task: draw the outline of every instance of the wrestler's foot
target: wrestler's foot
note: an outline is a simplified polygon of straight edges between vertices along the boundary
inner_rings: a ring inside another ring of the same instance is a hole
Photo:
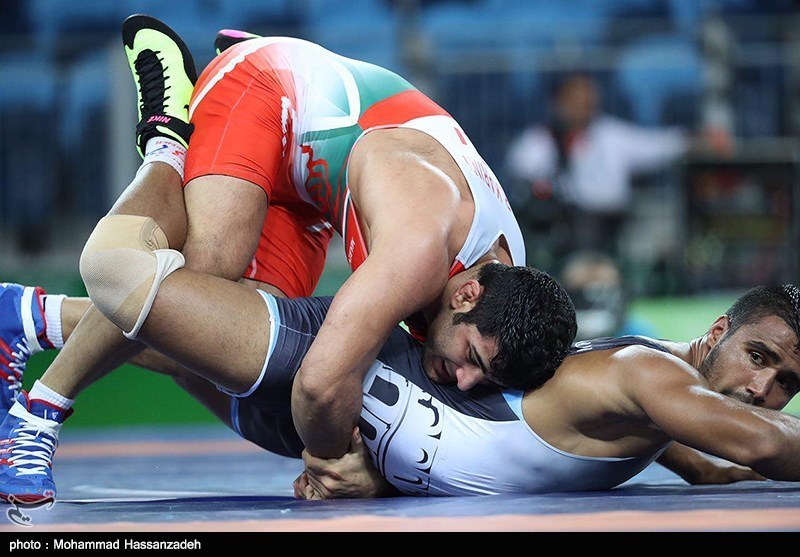
[[[0,499],[9,502],[37,503],[56,500],[56,489],[52,473],[52,459],[58,444],[58,436],[64,420],[72,413],[72,409],[66,411],[44,401],[29,398],[24,390],[17,393],[17,399],[0,426]]]
[[[137,148],[143,159],[147,140],[153,137],[164,136],[175,140],[187,147],[193,127],[189,122],[188,109],[197,75],[192,55],[182,39],[170,28],[159,20],[145,15],[137,14],[129,17],[123,22],[122,31],[123,41],[131,70],[138,90],[139,121],[136,128]]]
[[[42,300],[46,293],[41,287],[33,287],[10,283],[0,283],[0,419],[1,421],[14,403],[17,392],[21,389],[23,376],[29,357],[53,346],[46,338],[46,324]]]
[[[232,46],[246,40],[257,38],[262,38],[258,35],[243,31],[228,29],[223,29],[218,32],[215,40],[214,47],[217,54],[218,55]]]

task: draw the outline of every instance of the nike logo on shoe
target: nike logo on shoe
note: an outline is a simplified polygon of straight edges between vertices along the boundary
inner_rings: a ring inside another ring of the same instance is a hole
[[[170,122],[171,118],[167,116],[161,115],[153,115],[148,118],[147,122],[148,124],[150,123],[157,122],[166,124]]]

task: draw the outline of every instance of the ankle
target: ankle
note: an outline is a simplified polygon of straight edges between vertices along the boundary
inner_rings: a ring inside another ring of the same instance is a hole
[[[62,305],[67,296],[63,295],[44,295],[42,298],[42,304],[44,308],[45,330],[45,336],[55,349],[62,349],[64,344],[62,318]]]
[[[144,159],[137,174],[147,165],[154,162],[161,162],[170,166],[179,176],[182,183],[184,176],[184,168],[187,150],[182,144],[175,140],[164,137],[153,137],[147,141]]]
[[[37,379],[28,394],[28,398],[32,400],[34,399],[43,401],[47,403],[55,406],[66,412],[73,406],[74,400],[60,394]]]

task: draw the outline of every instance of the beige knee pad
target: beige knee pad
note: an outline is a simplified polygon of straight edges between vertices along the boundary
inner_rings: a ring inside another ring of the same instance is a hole
[[[80,261],[80,272],[92,303],[110,320],[122,329],[127,338],[135,339],[150,311],[161,283],[170,274],[185,265],[185,259],[180,252],[169,249],[167,238],[163,231],[152,218],[126,215],[111,215],[101,219],[85,245]]]

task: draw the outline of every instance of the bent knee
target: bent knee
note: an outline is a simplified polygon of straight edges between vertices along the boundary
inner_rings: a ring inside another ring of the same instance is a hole
[[[101,219],[86,243],[80,259],[80,273],[92,303],[110,320],[123,330],[135,334],[143,321],[143,314],[151,305],[160,282],[173,271],[183,266],[183,256],[178,252],[170,250],[166,235],[152,218],[128,215],[111,215]]]

